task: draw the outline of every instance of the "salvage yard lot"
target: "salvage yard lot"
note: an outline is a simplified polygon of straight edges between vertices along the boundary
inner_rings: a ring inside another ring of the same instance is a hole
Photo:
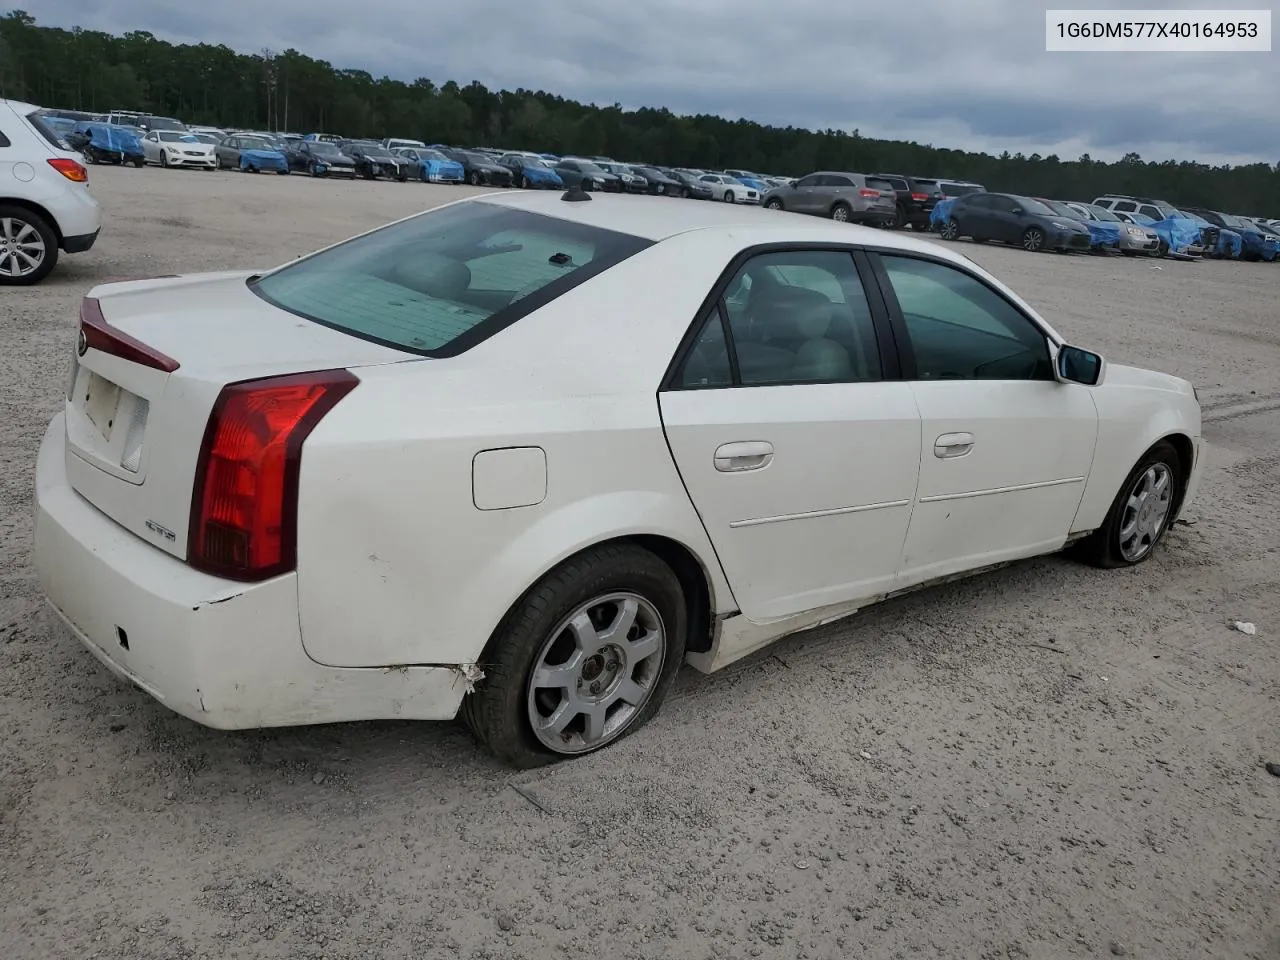
[[[1030,299],[1071,342],[1193,381],[1204,405],[1209,467],[1199,498],[1147,565],[1103,573],[1056,556],[897,599],[847,621],[792,638],[709,678],[686,671],[657,721],[608,750],[559,766],[514,775],[476,749],[459,726],[384,722],[239,734],[206,731],[116,680],[75,644],[42,602],[29,559],[36,446],[63,396],[79,300],[94,282],[151,275],[274,265],[359,231],[470,192],[469,188],[95,167],[90,174],[107,223],[92,253],[67,259],[40,288],[7,290],[0,301],[0,956],[5,958],[368,957],[673,957],[1094,957],[1122,951],[1133,957],[1273,959],[1280,954],[1280,781],[1262,768],[1280,755],[1280,267],[1232,262],[1189,263],[1037,254],[990,246],[958,246]],[[1255,637],[1230,628],[1233,619],[1257,623]]]

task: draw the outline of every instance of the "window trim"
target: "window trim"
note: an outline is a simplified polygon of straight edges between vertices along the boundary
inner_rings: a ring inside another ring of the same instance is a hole
[[[867,248],[856,244],[834,243],[811,243],[790,241],[756,244],[742,249],[727,264],[694,314],[671,359],[658,387],[658,393],[721,389],[754,389],[787,386],[811,386],[832,383],[850,384],[890,382],[903,379],[899,338],[891,323],[891,317],[879,282],[866,255]],[[824,252],[844,253],[850,256],[867,300],[882,374],[873,381],[803,381],[745,385],[741,381],[732,330],[722,306],[724,295],[733,279],[748,261],[762,254]],[[718,314],[729,355],[733,381],[732,385],[686,385],[679,382],[679,376],[703,329],[710,321],[713,310]]]
[[[882,258],[886,256],[923,261],[957,270],[984,287],[1021,316],[1045,338],[1051,363],[1055,362],[1058,351],[1064,342],[1042,322],[1030,314],[987,280],[963,266],[947,259],[920,252],[880,247],[867,248],[867,254],[878,283],[881,295],[888,310],[902,368],[902,379],[914,382],[923,382],[919,376],[914,347],[907,329],[905,317]],[[1039,380],[1011,380],[1006,382],[1048,382]]]

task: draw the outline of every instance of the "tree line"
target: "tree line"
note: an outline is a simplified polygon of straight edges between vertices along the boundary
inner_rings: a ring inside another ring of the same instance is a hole
[[[1088,199],[1109,192],[1149,195],[1175,203],[1253,215],[1280,216],[1280,165],[1213,166],[1190,161],[1147,162],[1134,152],[1114,163],[1005,152],[1000,156],[862,136],[859,132],[778,127],[709,115],[679,116],[664,108],[625,109],[576,102],[547,92],[523,89],[491,91],[480,83],[435,82],[424,77],[408,82],[337,67],[294,50],[241,53],[220,44],[173,44],[142,30],[116,36],[98,31],[41,26],[25,11],[14,10],[0,17],[0,95],[52,107],[88,110],[139,109],[196,123],[243,128],[340,133],[355,137],[399,136],[460,145],[489,145],[713,169],[731,167],[796,176],[820,169],[889,172],[972,180],[994,190],[1065,199]]]

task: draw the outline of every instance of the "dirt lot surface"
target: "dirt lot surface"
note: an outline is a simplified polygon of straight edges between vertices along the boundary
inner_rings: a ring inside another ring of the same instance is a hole
[[[177,272],[265,266],[463,193],[462,189],[219,173],[94,168],[91,179],[109,218],[97,249],[66,260],[41,288],[0,293],[0,959],[115,958],[685,958],[1035,958],[1120,956],[1275,960],[1280,954],[1280,780],[1263,769],[1280,751],[1280,265],[1072,258],[967,244],[963,251],[1009,280],[1075,342],[1192,379],[1204,403],[1209,466],[1201,497],[1151,562],[1132,572],[1100,572],[1056,556],[900,599],[848,621],[789,640],[712,678],[687,671],[655,724],[599,756],[517,775],[485,759],[458,726],[386,722],[241,734],[214,733],[176,716],[98,667],[43,606],[29,558],[36,444],[61,401],[79,299],[95,281]],[[1235,619],[1257,623],[1253,637],[1231,628]]]

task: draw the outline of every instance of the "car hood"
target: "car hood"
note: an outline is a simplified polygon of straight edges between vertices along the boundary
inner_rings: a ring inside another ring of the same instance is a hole
[[[1193,386],[1188,380],[1169,374],[1138,367],[1109,363],[1105,369],[1104,384],[1158,389],[1183,395],[1194,396]]]

